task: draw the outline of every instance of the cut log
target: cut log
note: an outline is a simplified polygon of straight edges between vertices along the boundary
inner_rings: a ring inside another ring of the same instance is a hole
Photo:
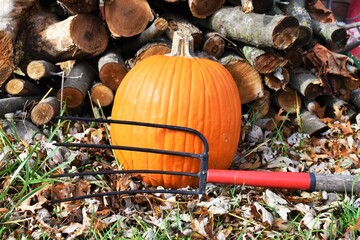
[[[134,54],[144,45],[160,37],[167,29],[169,25],[166,19],[158,17],[152,23],[152,24],[141,33],[131,38],[127,38],[121,45],[120,47],[120,51],[123,56],[127,58],[133,57]]]
[[[300,115],[301,123],[301,130],[302,132],[310,135],[311,136],[324,132],[329,128],[326,124],[321,121],[317,116],[313,114],[308,111],[304,110],[305,111],[302,111]]]
[[[281,89],[284,89],[287,85],[289,83],[290,77],[289,71],[284,67],[278,67],[274,72],[265,74],[264,79],[265,85],[269,88],[273,90],[277,91]]]
[[[194,49],[198,50],[202,48],[203,39],[203,35],[202,31],[191,22],[187,19],[181,16],[176,14],[167,13],[162,15],[168,22],[169,23],[169,27],[165,33],[167,37],[171,40],[173,39],[173,34],[174,36],[175,31],[185,32],[189,34],[193,37],[194,41]]]
[[[294,69],[301,66],[304,62],[305,57],[304,54],[303,50],[300,48],[292,48],[284,51],[284,57],[288,62],[289,63],[285,66],[291,69]]]
[[[59,21],[55,15],[38,10],[30,17],[28,25],[23,34],[23,38],[25,38],[24,52],[25,54],[25,60],[44,60],[52,62],[59,62],[71,59],[75,59],[87,56],[95,56],[101,53],[106,49],[108,42],[108,35],[106,30],[100,19],[93,15],[87,14],[81,14],[69,17],[63,21]]]
[[[34,96],[41,95],[42,93],[38,86],[37,86],[29,81],[22,79],[14,78],[16,79],[12,79],[7,82],[5,87],[6,91],[7,92],[12,95],[27,96]]]
[[[264,74],[270,73],[275,71],[278,67],[282,67],[286,65],[288,61],[277,54],[273,52],[267,51],[251,46],[246,45],[242,47],[242,51],[245,57],[250,63],[259,73]]]
[[[295,17],[298,20],[299,24],[299,34],[298,38],[293,45],[297,46],[301,46],[309,43],[312,38],[312,25],[311,18],[309,14],[305,8],[305,4],[304,1],[306,0],[289,0],[289,4],[285,6],[285,11],[286,15]]]
[[[113,91],[116,91],[122,80],[125,76],[127,72],[127,69],[124,61],[120,54],[114,51],[108,51],[99,59],[98,63],[99,77],[103,84],[108,87]]]
[[[18,31],[24,20],[27,16],[30,9],[36,1],[34,0],[9,0],[5,1],[2,1],[1,6],[0,17],[1,21],[0,26],[0,86],[9,78],[16,65],[15,60],[14,54],[15,46],[15,41],[17,37]]]
[[[81,14],[93,13],[97,13],[99,10],[99,0],[57,0],[57,1],[66,11],[72,15]]]
[[[90,97],[93,103],[95,103],[97,106],[106,107],[113,103],[114,97],[114,95],[112,89],[111,89],[102,83],[95,83],[92,87],[90,91]]]
[[[323,93],[324,92],[324,88],[322,84],[322,80],[314,75],[313,73],[303,68],[298,68],[292,71],[291,72],[290,77],[290,81],[289,83],[291,87],[299,92],[304,96],[309,99],[313,99],[317,97]]]
[[[155,41],[157,42],[152,42],[145,45],[140,49],[139,49],[135,55],[132,59],[128,59],[126,62],[127,67],[130,69],[134,66],[139,62],[148,57],[154,55],[164,55],[171,52],[171,44],[167,41]]]
[[[287,87],[287,88],[283,90],[279,90],[274,96],[274,100],[275,104],[286,112],[291,114],[296,113],[300,108],[301,110],[302,102],[300,95],[297,92],[297,91],[289,87]]]
[[[52,120],[54,116],[58,115],[60,111],[60,104],[57,98],[55,97],[47,97],[39,102],[32,110],[31,113],[31,118],[32,122],[36,125],[42,125],[46,124]]]
[[[250,112],[251,117],[254,119],[260,119],[264,117],[268,114],[270,107],[271,104],[270,93],[268,90],[264,90],[264,94],[263,97],[259,98],[251,107]]]
[[[154,19],[154,17],[150,6],[146,0],[112,0],[110,1],[104,1],[105,20],[110,31],[113,37],[119,38],[120,37],[129,37],[134,36],[144,31],[149,23]]]
[[[222,7],[225,2],[225,0],[188,0],[188,4],[191,12],[193,16],[199,18],[204,19],[209,16],[211,15],[217,10]]]
[[[261,14],[249,13],[247,14],[243,12],[240,7],[223,7],[214,14],[210,19],[209,25],[210,25],[212,29],[231,39],[236,40],[259,47],[273,47],[279,49],[286,49],[292,45],[298,37],[299,31],[299,24],[296,18],[289,16],[283,16],[279,15],[273,16]]]
[[[346,30],[345,29],[340,27],[335,23],[325,23],[312,20],[312,27],[316,35],[324,39],[325,40],[335,42],[333,43],[340,42],[346,40],[347,34]]]
[[[325,106],[322,107],[316,100],[311,100],[304,98],[303,99],[304,105],[307,110],[308,111],[312,114],[316,115],[319,118],[324,118],[325,116]]]
[[[326,106],[325,111],[326,116],[343,122],[350,121],[356,117],[357,113],[357,112],[352,105],[338,98],[337,98],[330,96],[321,96],[318,100],[321,106]]]
[[[263,97],[264,95],[264,87],[261,76],[259,74],[246,60],[233,53],[226,53],[220,60],[221,64],[231,73],[237,85],[239,91],[242,104],[248,103]]]
[[[42,60],[35,60],[33,61],[32,61],[28,64],[26,72],[29,77],[34,80],[39,80],[43,78],[50,77],[56,75],[61,71],[60,67],[55,65],[55,64]]]
[[[82,61],[76,62],[68,76],[66,77],[63,88],[58,91],[57,95],[57,99],[61,101],[66,101],[66,106],[70,108],[76,108],[82,105],[84,101],[88,91],[91,88],[92,84],[97,77],[96,71],[87,63]]]
[[[360,109],[360,88],[353,90],[351,93],[350,101],[353,105],[359,109]]]
[[[220,58],[224,52],[225,48],[225,41],[218,33],[214,32],[209,32],[205,34],[204,38],[204,42],[202,50],[207,54],[216,58]]]
[[[0,99],[0,118],[3,118],[5,114],[10,113],[12,113],[21,110],[26,111],[32,108],[36,103],[38,101],[41,99],[41,96],[32,96],[30,97],[13,97]]]

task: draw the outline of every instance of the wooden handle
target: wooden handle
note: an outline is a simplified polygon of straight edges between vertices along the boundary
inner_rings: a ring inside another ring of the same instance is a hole
[[[358,192],[360,189],[360,180],[359,182],[360,176],[358,175],[342,175],[336,174],[338,175],[332,174],[315,174],[315,185],[314,190],[317,191],[324,190],[330,192]]]

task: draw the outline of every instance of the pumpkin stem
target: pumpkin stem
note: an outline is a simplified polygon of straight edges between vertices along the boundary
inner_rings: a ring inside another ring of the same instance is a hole
[[[188,33],[179,31],[175,31],[173,37],[172,44],[172,48],[170,53],[166,54],[166,56],[179,56],[191,58],[196,58],[194,52],[194,40],[192,36]]]

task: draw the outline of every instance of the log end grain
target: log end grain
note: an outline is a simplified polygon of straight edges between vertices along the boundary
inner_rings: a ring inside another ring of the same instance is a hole
[[[125,76],[127,73],[126,67],[125,69],[123,65],[117,63],[112,62],[105,64],[101,67],[101,68],[99,72],[99,77],[103,84],[110,88],[112,91],[116,91],[122,80]]]
[[[95,16],[90,15],[86,14],[80,14],[75,16],[71,23],[70,30],[70,34],[74,43],[78,48],[87,53],[91,55],[97,55],[105,51],[107,47],[108,43],[108,35],[106,29],[103,25],[100,19]]]
[[[24,82],[20,79],[11,79],[11,81],[7,82],[6,87],[5,85],[6,92],[13,95],[17,95],[23,90],[25,86]]]
[[[228,61],[229,56],[226,56],[220,60],[224,66],[230,72],[233,77],[235,81],[239,91],[242,104],[248,103],[263,97],[264,95],[264,88],[260,74],[249,64],[246,60],[238,58],[233,58],[232,60]],[[232,58],[232,56],[229,57]]]
[[[69,87],[65,88],[64,87],[61,94],[61,89],[57,94],[57,98],[58,100],[62,100],[66,102],[66,106],[70,108],[76,108],[82,105],[84,101],[85,97],[85,96],[82,91],[79,90],[75,88]],[[60,98],[63,96],[63,99]]]
[[[225,46],[225,40],[221,37],[219,35],[211,34],[212,35],[208,34],[210,35],[206,35],[204,39],[203,50],[207,54],[216,58],[220,58],[224,52]]]
[[[276,71],[271,73],[265,74],[264,79],[265,84],[271,89],[277,91],[281,89],[284,89],[287,85],[289,83],[290,77],[289,71],[285,68],[281,67],[276,70]]]
[[[275,47],[279,49],[286,49],[291,46],[292,46],[294,42],[298,39],[299,33],[299,23],[297,19],[295,17],[287,16],[288,17],[284,17],[281,21],[279,21],[272,34]]]
[[[31,119],[34,124],[38,125],[42,125],[47,123],[55,116],[59,113],[60,108],[58,100],[54,97],[50,97],[46,99],[44,100],[46,101],[42,101],[33,108],[31,112]]]
[[[149,22],[153,20],[154,18],[152,11],[147,1],[141,0],[132,0],[120,1],[115,0],[111,1],[104,1],[105,18],[106,22],[111,33],[114,37],[129,37],[137,35],[145,30]]]
[[[211,15],[217,10],[221,8],[225,2],[225,0],[215,0],[217,1],[209,0],[190,0],[188,1],[189,7],[191,12],[194,17],[204,19],[209,16]]]
[[[97,84],[96,84],[91,88],[90,97],[94,104],[95,103],[97,105],[102,107],[106,107],[112,104],[114,99],[114,95],[112,90],[108,87],[100,83],[99,83]]]

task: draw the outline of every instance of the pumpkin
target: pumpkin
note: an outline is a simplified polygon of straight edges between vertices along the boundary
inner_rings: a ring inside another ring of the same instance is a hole
[[[112,110],[111,119],[174,125],[192,128],[203,134],[209,143],[209,152],[208,167],[215,169],[224,169],[229,168],[237,149],[241,126],[241,106],[239,92],[232,76],[221,64],[212,60],[192,57],[193,40],[190,35],[174,33],[172,52],[168,55],[158,55],[149,57],[136,64],[127,74],[117,89]],[[195,153],[200,153],[204,151],[202,141],[193,134],[172,130],[117,124],[111,123],[110,128],[111,144],[116,145],[148,148]],[[153,170],[199,172],[199,160],[187,157],[120,150],[113,151],[117,159],[126,170]],[[198,185],[198,179],[194,177],[162,174],[142,174],[143,181],[154,186],[162,186],[166,188],[177,188]]]

